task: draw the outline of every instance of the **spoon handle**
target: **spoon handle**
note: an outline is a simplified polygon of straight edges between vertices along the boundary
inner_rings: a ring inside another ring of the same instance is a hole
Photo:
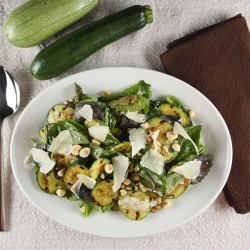
[[[4,168],[3,160],[2,137],[2,118],[0,121],[0,231],[4,231],[6,230],[5,215],[5,204],[4,199],[5,201],[4,183]]]

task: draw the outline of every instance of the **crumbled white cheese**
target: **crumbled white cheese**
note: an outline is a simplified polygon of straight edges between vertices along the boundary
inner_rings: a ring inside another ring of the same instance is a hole
[[[127,170],[129,165],[129,161],[128,157],[122,155],[118,155],[111,158],[114,170],[113,171],[113,177],[114,181],[113,190],[115,192],[120,188],[121,184],[123,181]]]
[[[25,168],[32,169],[34,165],[34,160],[31,153],[29,154],[24,158],[23,165]]]
[[[93,189],[96,183],[96,182],[97,181],[92,178],[88,176],[82,174],[78,174],[77,176],[80,181],[82,181],[83,184],[90,189]]]
[[[39,163],[40,167],[40,172],[44,173],[45,174],[52,170],[55,164],[55,162],[51,160],[47,153],[41,149],[33,148],[32,147],[31,153],[32,151],[32,156],[35,162]]]
[[[73,144],[73,141],[70,132],[67,130],[63,130],[65,131],[61,131],[55,139],[54,139],[49,148],[48,151],[53,152],[57,152],[60,154],[70,155],[70,151]]]
[[[145,153],[141,159],[140,163],[143,167],[147,168],[156,173],[160,175],[161,174],[162,174],[164,166],[164,157],[159,153],[155,150],[151,149]]]
[[[104,142],[109,131],[109,127],[105,126],[92,126],[88,128],[88,133],[89,131],[90,136],[97,140],[101,142]]]
[[[133,128],[129,130],[129,139],[131,144],[132,150],[132,157],[137,154],[140,150],[141,149],[146,147],[147,138],[147,134],[145,129],[141,128]]]
[[[184,164],[177,167],[173,168],[173,172],[179,173],[180,174],[184,176],[185,178],[190,179],[196,179],[200,172],[200,169],[202,162],[197,160],[193,160],[195,161],[191,161],[184,163]]]
[[[86,104],[81,108],[81,109],[76,112],[77,114],[86,119],[86,122],[91,122],[93,118],[93,111],[90,105]]]
[[[123,208],[121,209],[126,209],[131,211],[132,210],[144,212],[145,211],[150,208],[150,202],[149,204],[148,200],[142,200],[138,198],[129,196],[126,196],[126,197],[118,201],[118,204]]]
[[[79,196],[80,188],[83,182],[81,180],[77,180],[71,187],[71,190],[74,195],[79,198]]]
[[[143,123],[146,122],[146,116],[143,114],[138,113],[138,111],[134,111],[136,112],[128,112],[124,113],[126,112],[122,113],[128,118],[134,121],[139,123]]]
[[[173,132],[179,134],[185,138],[186,139],[190,140],[194,146],[197,153],[197,154],[199,153],[198,149],[196,145],[190,137],[182,126],[177,122],[174,123]]]

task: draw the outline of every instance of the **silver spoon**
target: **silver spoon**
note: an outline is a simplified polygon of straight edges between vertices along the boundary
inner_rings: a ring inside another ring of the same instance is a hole
[[[1,130],[3,120],[7,117],[15,113],[19,106],[20,100],[20,91],[18,86],[13,76],[11,75],[7,69],[0,65],[0,231],[5,231],[6,229],[5,216],[5,210],[4,197],[5,199],[4,190],[4,174],[3,161],[2,138],[2,128]]]

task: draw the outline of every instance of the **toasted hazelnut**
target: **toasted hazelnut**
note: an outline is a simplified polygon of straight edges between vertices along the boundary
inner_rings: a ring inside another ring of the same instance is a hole
[[[78,155],[82,147],[79,145],[76,144],[72,146],[70,151],[71,153],[72,154],[76,156]]]
[[[123,189],[121,189],[120,192],[121,195],[124,196],[127,194],[127,191]]]
[[[109,174],[113,172],[114,169],[112,164],[105,164],[104,168],[105,172]]]
[[[165,199],[164,199],[162,203],[162,207],[165,209],[169,208],[170,206],[171,208],[171,202],[169,200]]]
[[[190,110],[187,112],[189,117],[192,118],[196,115],[194,114],[196,114],[194,110]]]
[[[142,123],[140,126],[145,129],[148,129],[149,127],[149,125],[146,121],[146,123]]]
[[[152,207],[150,211],[153,213],[154,213],[158,212],[161,208],[162,207],[158,205],[153,207]]]
[[[171,142],[178,138],[178,134],[172,131],[168,131],[166,134],[166,135],[169,141],[170,140]]]
[[[157,205],[163,204],[162,203],[162,197],[158,196],[156,199]]]
[[[79,156],[83,158],[85,158],[89,156],[90,152],[90,148],[86,147],[84,148],[82,148],[79,153]]]
[[[101,143],[97,140],[96,139],[92,139],[92,143],[96,146],[100,146]]]
[[[131,182],[131,180],[126,178],[124,178],[123,183],[125,185],[129,185]]]
[[[108,90],[104,90],[102,93],[103,96],[109,95],[110,93],[110,91]]]
[[[62,189],[58,189],[56,192],[57,196],[62,197],[66,194],[66,190]]]
[[[134,181],[139,181],[139,178],[137,174],[136,173],[132,173],[131,175],[131,179]]]
[[[101,173],[99,177],[102,179],[105,179],[105,177],[104,173]]]
[[[176,142],[175,141],[172,145],[173,150],[179,152],[180,152],[180,145]]]
[[[63,177],[65,170],[65,168],[61,169],[60,172],[59,170],[57,174],[59,177]]]

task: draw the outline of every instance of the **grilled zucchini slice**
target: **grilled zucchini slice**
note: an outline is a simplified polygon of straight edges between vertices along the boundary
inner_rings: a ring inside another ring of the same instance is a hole
[[[46,175],[38,170],[37,169],[36,176],[36,180],[38,185],[41,189],[42,190],[47,193],[51,194],[55,194],[57,190],[60,187],[58,187],[53,183],[48,180]]]
[[[68,190],[71,190],[72,185],[78,180],[77,174],[82,174],[88,176],[89,176],[89,169],[86,167],[82,165],[76,164],[78,165],[73,165],[72,167],[68,168],[64,175],[64,182]]]
[[[94,188],[91,193],[91,195],[94,201],[97,205],[102,206],[110,204],[114,200],[118,198],[119,192],[119,191],[114,192],[112,188],[113,184],[114,186],[114,181],[112,180],[102,180],[104,181],[100,181]]]
[[[64,104],[58,104],[54,106],[49,110],[49,112],[47,118],[48,123],[55,123],[59,121],[66,120],[75,120],[74,111],[74,109]]]
[[[141,220],[147,216],[150,210],[150,197],[145,192],[139,191],[128,191],[126,195],[124,196],[120,195],[119,198],[118,205],[119,203],[119,210],[128,218],[132,220]]]
[[[90,167],[89,171],[90,177],[96,180],[100,175],[100,174],[104,172],[104,167],[105,165],[110,163],[111,161],[109,159],[105,158],[102,158],[95,160],[91,167]]]

